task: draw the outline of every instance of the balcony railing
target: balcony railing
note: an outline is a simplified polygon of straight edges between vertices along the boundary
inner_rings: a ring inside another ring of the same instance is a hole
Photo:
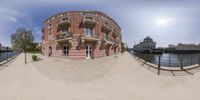
[[[92,33],[88,34],[84,32],[82,35],[84,37],[89,37],[98,38],[98,37],[97,33]]]
[[[105,37],[104,35],[103,40],[111,44],[114,44],[114,39],[110,37],[106,36]]]
[[[88,34],[84,33],[81,35],[82,42],[88,41],[92,42],[96,42],[100,41],[100,39],[97,34],[97,33]]]
[[[85,14],[83,21],[83,25],[86,25],[84,26],[88,25],[92,26],[96,25],[97,22],[95,20],[93,16],[86,16]]]
[[[65,38],[72,37],[73,33],[71,32],[66,32],[68,31],[64,32],[61,31],[61,33],[60,31],[56,38],[57,39],[64,39]]]
[[[62,18],[61,18],[58,25],[61,26],[66,25],[70,25],[70,17],[64,17]]]

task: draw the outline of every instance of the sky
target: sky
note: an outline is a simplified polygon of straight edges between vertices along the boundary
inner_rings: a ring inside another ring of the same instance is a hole
[[[35,38],[35,42],[41,42],[41,30],[43,27],[43,21],[49,17],[56,14],[60,12],[72,11],[81,10],[95,10],[100,11],[105,13],[112,18],[118,23],[121,28],[122,40],[129,47],[133,47],[133,45],[138,43],[143,40],[146,36],[150,36],[156,43],[158,47],[165,47],[169,44],[187,43],[191,43],[200,44],[200,1],[196,0],[0,0],[0,43],[5,46],[11,46],[11,40],[10,38],[11,34],[15,33],[17,28],[24,27],[31,29]]]

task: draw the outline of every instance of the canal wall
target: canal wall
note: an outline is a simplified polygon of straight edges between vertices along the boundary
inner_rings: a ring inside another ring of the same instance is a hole
[[[20,54],[20,52],[15,52],[17,51],[13,52],[1,52],[0,55],[0,66],[1,66],[10,61]]]

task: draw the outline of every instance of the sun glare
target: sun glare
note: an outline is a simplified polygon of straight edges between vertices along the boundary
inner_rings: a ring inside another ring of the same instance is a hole
[[[168,24],[171,20],[172,19],[157,19],[156,22],[159,26],[164,26]]]

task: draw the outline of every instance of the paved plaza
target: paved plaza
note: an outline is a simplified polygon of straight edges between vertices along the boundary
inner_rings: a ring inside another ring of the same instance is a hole
[[[193,75],[176,76],[158,75],[149,70],[141,65],[137,60],[128,53],[120,54],[116,56],[105,57],[92,60],[76,60],[59,58],[51,57],[47,57],[37,54],[41,60],[32,63],[31,54],[28,54],[28,63],[24,65],[24,54],[21,54],[10,62],[0,67],[0,100],[199,100],[200,96],[200,74],[198,71]]]

